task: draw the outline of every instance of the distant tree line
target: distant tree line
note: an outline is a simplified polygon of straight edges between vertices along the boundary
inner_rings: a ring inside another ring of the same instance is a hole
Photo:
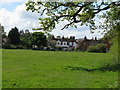
[[[7,36],[4,30],[4,28],[2,25],[2,37],[3,39],[2,48],[7,49],[42,49],[42,48],[47,46],[47,39],[46,35],[42,32],[32,32],[34,33],[29,32],[29,31],[28,29],[24,31],[25,30],[18,31],[20,30],[16,27],[12,28],[9,32]]]
[[[56,49],[55,45],[56,45],[55,41],[54,41],[50,38],[52,38],[52,35],[50,34],[45,35],[45,33],[41,32],[35,32],[31,33],[28,29],[26,30],[22,30],[18,31],[20,30],[16,27],[12,28],[11,29],[8,34],[7,36],[5,30],[4,32],[4,28],[2,25],[2,35],[3,41],[5,38],[6,39],[4,43],[4,41],[3,42],[2,44],[2,48],[7,49],[27,49],[42,50],[54,50]],[[89,52],[106,52],[106,49],[104,44],[102,43],[99,44],[95,46],[91,46],[86,50]],[[73,49],[76,51],[77,51],[81,48],[79,48],[81,44],[79,42],[78,45],[79,47]],[[106,37],[101,38],[103,39]]]

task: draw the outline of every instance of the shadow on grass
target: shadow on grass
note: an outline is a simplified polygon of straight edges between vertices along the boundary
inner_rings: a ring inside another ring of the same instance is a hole
[[[64,69],[77,70],[83,70],[88,72],[99,71],[119,71],[120,69],[120,64],[115,65],[111,65],[107,64],[106,66],[98,68],[92,69],[90,69],[82,67],[78,67],[66,66],[68,67]]]

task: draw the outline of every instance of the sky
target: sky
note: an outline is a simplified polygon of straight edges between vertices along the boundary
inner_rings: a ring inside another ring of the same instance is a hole
[[[6,32],[8,33],[11,29],[12,28],[16,27],[15,26],[20,30],[24,30],[28,29],[32,32],[33,32],[35,31],[31,29],[33,28],[35,28],[39,27],[39,23],[38,18],[41,16],[37,13],[33,13],[29,11],[28,12],[24,9],[26,9],[25,4],[26,0],[8,0],[10,1],[6,0],[2,0],[1,2],[0,0],[0,23],[3,27],[4,26]],[[63,36],[67,37],[74,36],[78,39],[79,38],[84,38],[86,35],[89,39],[97,37],[98,39],[102,37],[103,35],[100,33],[97,32],[100,30],[96,30],[95,33],[91,34],[90,32],[90,28],[86,26],[78,26],[78,28],[74,28],[70,27],[67,29],[61,30],[61,29],[67,22],[65,21],[63,22],[56,26],[58,27],[51,32],[50,33],[56,36]],[[99,21],[96,17],[96,23],[98,24]]]

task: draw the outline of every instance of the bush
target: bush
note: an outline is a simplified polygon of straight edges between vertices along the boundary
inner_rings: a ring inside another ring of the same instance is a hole
[[[12,49],[16,49],[18,47],[15,45],[11,44],[10,47]]]
[[[9,44],[4,44],[3,43],[2,48],[6,49],[10,49],[11,48]]]
[[[117,65],[115,66],[120,65],[119,59],[120,61],[119,53],[120,55],[118,46],[119,44],[118,39],[120,38],[115,38],[112,40],[113,44],[114,45],[112,45],[108,54],[112,55],[113,57],[111,64],[113,65]],[[120,69],[120,68],[119,67],[119,69]]]
[[[89,52],[99,52],[98,48],[95,46],[91,46],[86,50]]]
[[[23,49],[25,47],[22,45],[18,45],[17,44],[16,49]]]
[[[95,46],[91,46],[86,50],[89,52],[97,52],[106,53],[106,48],[104,44],[98,44]]]
[[[74,51],[77,51],[79,49],[76,47],[75,46]]]
[[[104,44],[97,44],[96,47],[97,47],[99,52],[107,53],[106,52],[106,48]]]
[[[119,52],[118,47],[119,43],[117,42],[119,42],[119,38],[115,38],[112,40],[113,44],[110,49],[109,54],[111,54],[115,56],[118,56]]]
[[[1,46],[3,47],[1,48],[8,49],[26,49],[26,47],[22,45],[17,45],[9,44],[5,44]]]

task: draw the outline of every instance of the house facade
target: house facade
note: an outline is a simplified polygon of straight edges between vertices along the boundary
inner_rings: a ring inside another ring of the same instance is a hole
[[[75,37],[76,36],[70,36],[70,38],[65,38],[63,35],[62,39],[60,36],[58,36],[55,38],[53,35],[52,40],[56,41],[55,46],[56,48],[67,51],[67,50],[70,51],[74,50],[74,46],[75,48],[77,44]]]
[[[57,36],[56,39],[53,35],[51,39],[53,42],[54,40],[55,45],[54,45],[57,51],[58,50],[69,51],[73,51],[74,49],[75,48],[80,47],[79,50],[81,51],[85,51],[89,48],[88,47],[92,46],[96,46],[98,44],[103,43],[106,47],[107,52],[110,48],[110,44],[108,40],[107,39],[103,40],[102,41],[97,39],[96,36],[93,40],[93,38],[91,39],[87,39],[86,35],[84,38],[76,39],[75,40],[75,36],[70,36],[70,38],[66,38],[63,36],[64,37]]]
[[[83,42],[82,40],[80,47],[81,45],[81,50],[84,51],[86,51],[89,46],[96,46],[99,42],[99,40],[97,40],[96,36],[94,40],[93,38],[91,39],[87,39],[87,37],[85,35]]]
[[[110,48],[110,44],[107,38],[106,39],[101,41],[102,40],[97,40],[96,36],[94,40],[93,38],[91,39],[87,39],[86,35],[83,40],[82,38],[81,41],[77,41],[80,42],[80,46],[79,44],[80,48],[81,51],[85,51],[89,48],[88,47],[92,46],[96,46],[98,44],[103,43],[105,46],[107,52]]]

